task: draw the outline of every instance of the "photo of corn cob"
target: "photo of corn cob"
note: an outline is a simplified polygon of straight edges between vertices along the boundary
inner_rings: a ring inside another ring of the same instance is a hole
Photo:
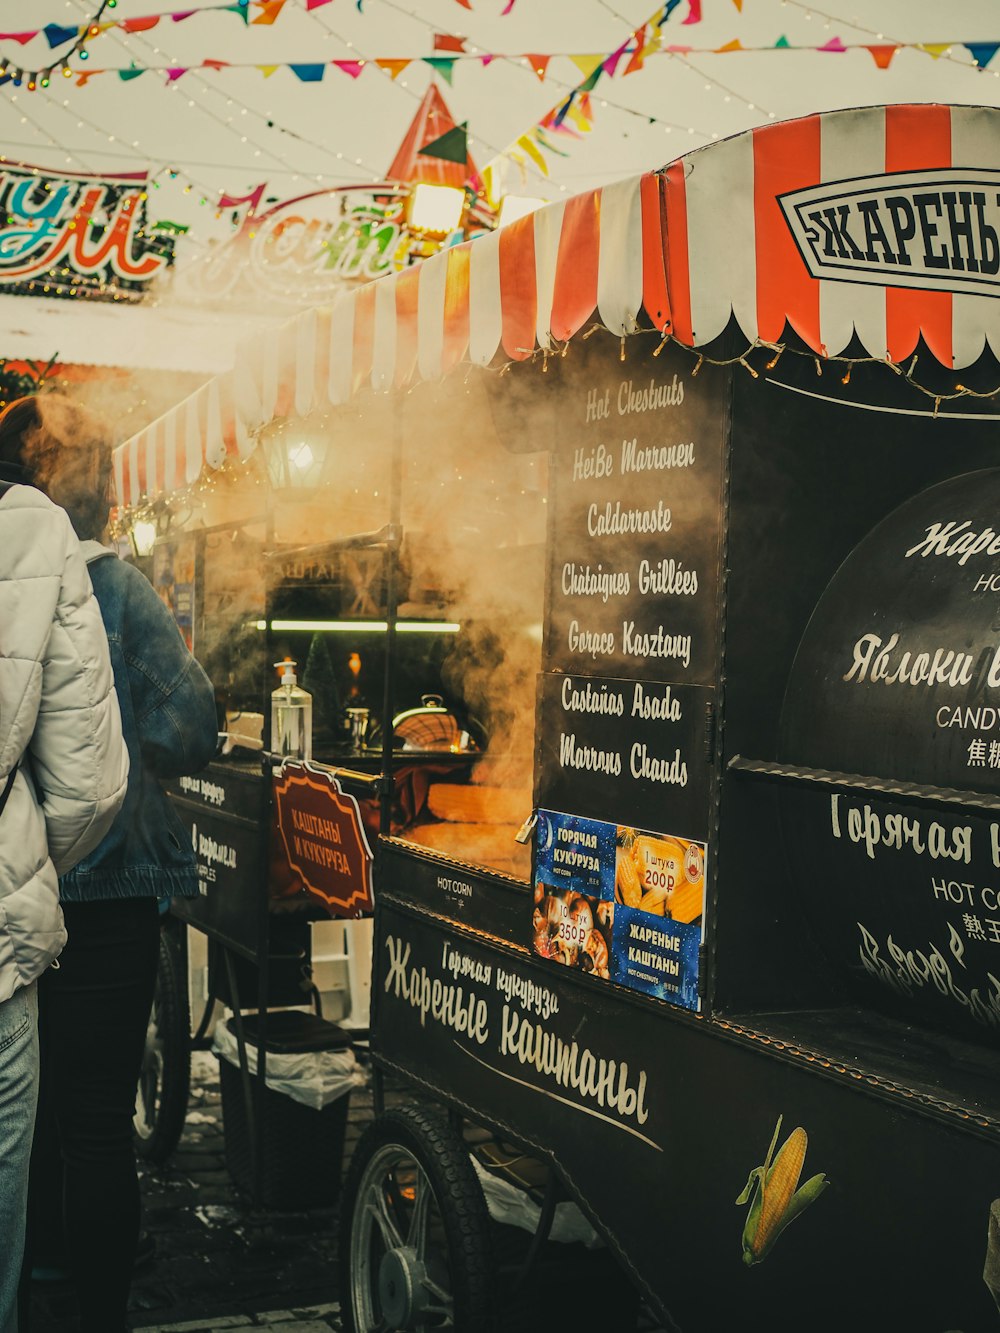
[[[737,1205],[750,1205],[742,1237],[743,1262],[749,1267],[763,1260],[784,1228],[823,1192],[829,1183],[823,1173],[813,1176],[800,1187],[798,1183],[804,1163],[808,1141],[805,1129],[800,1126],[795,1128],[775,1155],[775,1150],[783,1119],[779,1115],[764,1164],[751,1170],[747,1185],[736,1200]]]
[[[622,826],[618,828],[616,855],[615,900],[625,906],[692,925],[701,918],[704,910],[705,884],[704,875],[705,845],[678,837],[651,833]]]
[[[616,850],[616,870],[615,893],[616,900],[630,907],[639,907],[643,892],[634,855],[631,847],[619,846]]]

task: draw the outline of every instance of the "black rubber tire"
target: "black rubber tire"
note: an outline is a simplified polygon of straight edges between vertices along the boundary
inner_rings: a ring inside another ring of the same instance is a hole
[[[372,1333],[376,1329],[395,1327],[380,1318],[372,1322],[358,1306],[356,1295],[359,1276],[352,1263],[352,1254],[363,1236],[356,1237],[357,1228],[365,1226],[366,1203],[361,1196],[370,1169],[395,1148],[416,1161],[430,1186],[440,1221],[453,1306],[451,1323],[433,1317],[405,1325],[420,1330],[452,1328],[461,1333],[489,1333],[496,1328],[494,1277],[489,1219],[483,1193],[470,1161],[467,1148],[441,1115],[412,1105],[385,1111],[361,1136],[346,1174],[341,1201],[339,1244],[340,1307],[344,1333]]]
[[[133,1136],[136,1153],[143,1160],[155,1165],[163,1165],[176,1149],[184,1128],[190,1086],[190,1013],[187,982],[186,953],[181,936],[172,929],[161,930],[155,991],[137,1092]]]

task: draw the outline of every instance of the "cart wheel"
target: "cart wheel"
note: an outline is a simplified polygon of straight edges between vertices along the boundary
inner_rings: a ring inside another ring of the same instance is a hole
[[[172,930],[161,928],[156,984],[138,1085],[133,1123],[135,1151],[144,1160],[157,1165],[164,1163],[175,1149],[182,1133],[186,1114],[190,1075],[190,1021],[184,948]]]
[[[494,1305],[488,1217],[483,1195],[464,1144],[438,1115],[411,1106],[387,1111],[365,1131],[353,1155],[344,1185],[340,1247],[341,1310],[345,1333],[387,1333],[391,1330],[412,1330],[423,1333],[442,1328],[484,1333],[494,1328]]]

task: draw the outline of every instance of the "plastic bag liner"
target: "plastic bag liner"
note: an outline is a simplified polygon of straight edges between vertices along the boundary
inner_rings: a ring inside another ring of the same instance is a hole
[[[352,1050],[320,1050],[289,1053],[267,1050],[265,1086],[313,1109],[319,1110],[367,1083],[367,1073],[357,1062]],[[240,1064],[237,1040],[227,1023],[216,1023],[211,1050],[238,1069]],[[257,1074],[257,1047],[248,1042],[246,1048],[248,1063],[251,1074]]]
[[[497,1223],[519,1227],[533,1234],[537,1229],[542,1209],[527,1194],[512,1183],[487,1171],[472,1154],[470,1158],[483,1191],[490,1217]],[[561,1243],[579,1243],[590,1249],[602,1248],[603,1242],[577,1205],[570,1200],[556,1204],[549,1240]]]

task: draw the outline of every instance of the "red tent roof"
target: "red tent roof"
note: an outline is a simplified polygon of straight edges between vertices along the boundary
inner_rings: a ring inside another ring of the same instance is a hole
[[[418,181],[461,188],[470,177],[478,175],[477,168],[468,154],[464,163],[421,154],[420,150],[458,127],[440,92],[435,84],[431,84],[423,98],[411,124],[387,172],[387,179],[412,183]]]

